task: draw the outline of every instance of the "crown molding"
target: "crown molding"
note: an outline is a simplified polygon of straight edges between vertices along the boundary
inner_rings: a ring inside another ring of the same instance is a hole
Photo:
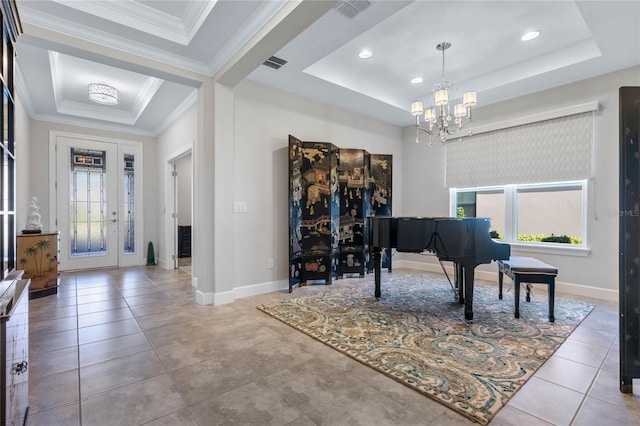
[[[185,10],[182,19],[184,30],[189,44],[195,36],[214,7],[218,0],[213,0],[209,1],[189,1],[186,9]]]
[[[74,126],[92,129],[111,131],[142,136],[155,137],[154,133],[151,131],[138,128],[132,127],[89,120],[76,119],[64,116],[57,115],[43,114],[36,113],[30,116],[30,119],[34,120]]]
[[[27,24],[110,48],[200,74],[213,76],[253,37],[279,12],[289,3],[285,0],[262,1],[247,20],[230,38],[208,63],[201,62],[187,57],[170,53],[126,38],[89,27],[80,23],[49,15],[29,6],[29,2],[22,5],[22,21]],[[195,35],[215,4],[214,2],[190,2],[190,7],[185,11],[185,15],[192,15],[187,19],[191,22],[189,30],[191,39]],[[62,4],[69,3],[82,8],[89,7],[83,2],[68,0],[54,0]],[[115,3],[113,2],[90,2],[85,3],[97,3],[105,7],[114,7],[103,3]],[[128,2],[115,2],[120,5]]]
[[[124,37],[104,32],[79,23],[60,18],[55,18],[29,6],[26,2],[21,8],[22,15],[21,19],[24,24],[33,26],[99,45],[111,48],[123,52],[176,67],[188,71],[209,76],[208,65],[202,62],[178,55],[140,43]]]
[[[52,84],[56,108],[59,113],[64,114],[76,115],[82,117],[103,120],[112,120],[120,123],[133,125],[135,124],[155,94],[161,86],[163,81],[154,77],[146,77],[142,86],[138,91],[132,106],[130,110],[114,109],[114,108],[65,100],[64,95],[64,79],[61,53],[52,51],[48,51],[49,60]]]
[[[253,37],[283,8],[289,3],[286,0],[262,1],[259,6],[224,45],[208,64],[208,71],[210,76],[214,75]]]
[[[131,112],[120,109],[113,109],[113,107],[107,107],[103,106],[65,100],[63,100],[57,104],[57,112],[61,114],[73,115],[79,117],[96,120],[105,121],[111,121],[117,123],[131,125],[135,125],[137,119]]]
[[[135,117],[135,121],[137,121],[143,112],[163,83],[163,81],[157,78],[151,77],[146,77],[145,82],[138,92],[131,111],[132,116]]]
[[[187,6],[182,17],[176,17],[139,2],[135,1],[122,1],[86,0],[82,1],[72,0],[52,0],[55,2],[82,12],[100,17],[108,20],[184,46],[188,45],[204,21],[215,5],[216,1],[208,1],[188,2]]]
[[[61,62],[60,53],[52,51],[47,51],[49,59],[50,71],[52,83],[52,87],[54,96],[54,100],[57,109],[64,100],[63,87],[63,68]]]

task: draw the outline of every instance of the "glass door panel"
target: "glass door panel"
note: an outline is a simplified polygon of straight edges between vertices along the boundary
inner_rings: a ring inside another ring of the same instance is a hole
[[[118,217],[117,144],[62,137],[58,139],[57,155],[58,159],[57,169],[58,195],[58,228],[60,232],[60,270],[64,270],[118,266],[118,232],[117,225]]]

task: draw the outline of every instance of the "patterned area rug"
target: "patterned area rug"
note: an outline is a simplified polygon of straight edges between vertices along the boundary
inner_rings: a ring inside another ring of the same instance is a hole
[[[513,292],[507,293],[502,301],[498,299],[497,285],[476,283],[474,294],[474,321],[464,321],[464,307],[454,300],[452,289],[444,277],[417,272],[396,272],[382,276],[382,296],[378,301],[374,297],[373,274],[363,279],[340,280],[326,290],[310,296],[294,298],[259,306],[257,308],[345,354],[407,385],[475,421],[486,425],[515,393],[554,352],[594,307],[583,303],[555,298],[555,323],[548,322],[546,286],[534,287],[531,303],[520,301],[520,319],[513,318]]]

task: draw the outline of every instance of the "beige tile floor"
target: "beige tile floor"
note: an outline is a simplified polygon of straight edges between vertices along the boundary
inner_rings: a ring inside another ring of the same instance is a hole
[[[443,406],[304,335],[255,309],[256,305],[290,296],[285,291],[247,298],[222,306],[200,306],[194,303],[188,274],[181,270],[168,271],[155,267],[134,268],[62,274],[59,294],[30,301],[30,425],[109,425],[198,426],[227,424],[316,425],[462,425],[473,423]],[[640,382],[632,395],[618,392],[618,317],[616,304],[597,302],[595,309],[554,355],[493,419],[491,425],[640,425]],[[318,285],[294,289],[294,296],[334,288]]]

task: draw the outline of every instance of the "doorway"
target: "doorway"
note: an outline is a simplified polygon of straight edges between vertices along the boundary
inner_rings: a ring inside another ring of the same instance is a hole
[[[167,234],[173,243],[170,246],[174,248],[171,257],[174,269],[181,269],[191,274],[192,239],[193,232],[192,225],[192,158],[191,149],[169,160],[168,164],[171,176],[169,189],[168,191],[169,199],[166,205],[171,206],[172,212],[168,215]]]
[[[143,252],[142,243],[142,144],[91,137],[52,132],[50,142],[54,164],[51,170],[54,187],[50,201],[54,227],[59,233],[59,259],[61,271],[137,265],[142,263]]]

